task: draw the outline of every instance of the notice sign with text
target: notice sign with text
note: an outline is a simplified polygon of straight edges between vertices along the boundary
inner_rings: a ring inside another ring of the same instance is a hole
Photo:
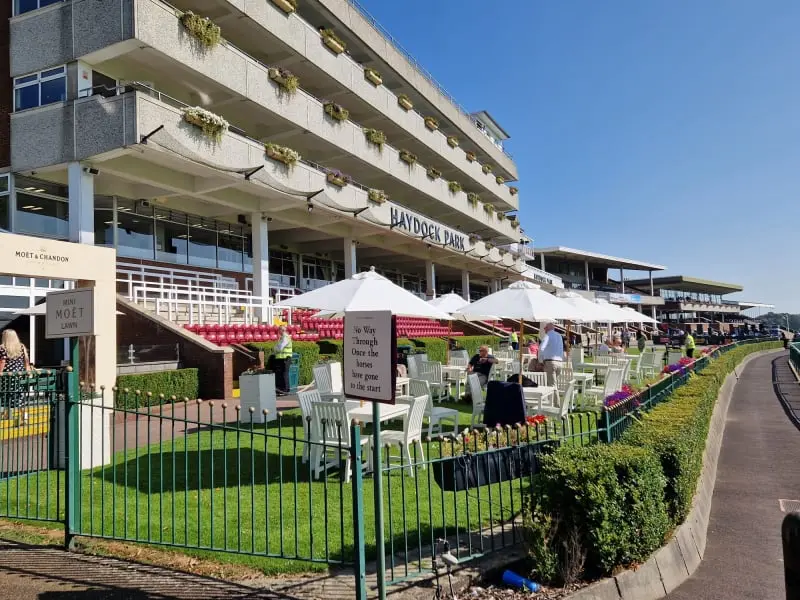
[[[395,395],[397,352],[394,319],[390,311],[357,311],[346,313],[344,321],[344,338],[343,383],[345,395],[352,398],[371,400],[386,403],[394,403]]]
[[[45,338],[52,339],[95,335],[94,324],[94,289],[90,288],[51,292],[46,295],[46,317]]]

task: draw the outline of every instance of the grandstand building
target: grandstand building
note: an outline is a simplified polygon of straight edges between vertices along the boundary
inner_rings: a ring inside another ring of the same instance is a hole
[[[468,113],[364,11],[345,0],[268,0],[246,3],[229,0],[0,0],[0,78],[8,87],[0,102],[0,228],[16,233],[111,247],[116,250],[121,311],[130,316],[119,328],[120,362],[131,353],[144,321],[154,316],[162,336],[171,324],[271,324],[281,299],[340,280],[371,266],[401,286],[426,297],[453,291],[472,298],[524,277],[557,288],[561,281],[528,265],[511,247],[531,249],[532,243],[520,227],[516,164],[502,146],[509,136],[487,111]],[[40,302],[47,291],[70,283],[8,277],[0,281],[0,314],[6,322]]]

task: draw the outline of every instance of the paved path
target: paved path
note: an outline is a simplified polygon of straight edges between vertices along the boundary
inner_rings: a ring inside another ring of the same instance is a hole
[[[701,565],[690,579],[668,596],[669,600],[782,600],[785,596],[780,528],[783,516],[778,499],[800,500],[800,432],[789,419],[773,387],[773,362],[778,374],[782,377],[788,354],[757,357],[747,365],[735,389],[727,418],[713,497],[706,551]]]

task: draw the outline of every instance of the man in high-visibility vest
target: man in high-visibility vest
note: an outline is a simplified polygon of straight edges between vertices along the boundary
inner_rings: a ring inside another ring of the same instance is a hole
[[[276,383],[276,392],[284,394],[288,393],[290,388],[289,383],[289,369],[293,353],[292,338],[288,333],[285,326],[279,327],[280,337],[274,349],[274,366]]]
[[[693,358],[693,354],[696,346],[694,338],[692,335],[691,330],[687,329],[685,338],[686,352],[686,356],[689,358]]]
[[[510,336],[510,342],[512,347],[515,351],[519,349],[519,341],[518,334],[514,331],[513,330]]]

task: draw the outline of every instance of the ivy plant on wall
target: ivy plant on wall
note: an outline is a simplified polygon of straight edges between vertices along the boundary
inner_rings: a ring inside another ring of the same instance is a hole
[[[207,49],[212,49],[220,43],[221,39],[221,29],[209,19],[196,14],[191,11],[186,11],[180,17],[180,21],[185,30]]]

